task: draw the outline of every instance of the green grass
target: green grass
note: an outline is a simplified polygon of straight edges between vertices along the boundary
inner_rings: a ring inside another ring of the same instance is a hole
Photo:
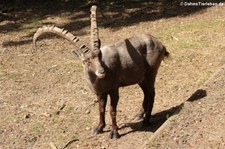
[[[146,142],[146,147],[149,148],[154,149],[152,148],[157,148],[157,143],[154,141],[150,141],[149,136],[149,135],[145,133],[143,137],[143,141]]]
[[[191,49],[208,48],[213,46],[215,46],[210,43],[212,39],[208,37],[210,35],[211,37],[214,33],[216,39],[217,33],[223,32],[225,28],[225,20],[222,21],[220,20],[205,21],[195,20],[196,21],[191,21],[187,23],[180,23],[175,25],[171,27],[162,28],[162,30],[158,33],[157,37],[163,41],[166,41],[167,45],[172,48],[177,49]]]
[[[36,30],[38,26],[42,25],[41,24],[40,19],[42,18],[35,16],[33,16],[33,17],[26,21],[22,23],[19,29],[23,31],[24,32],[28,32],[29,33]]]
[[[44,131],[44,125],[42,123],[38,122],[39,123],[35,123],[31,126],[30,127],[32,128],[30,128],[33,133],[39,133],[43,131]]]
[[[72,60],[68,60],[70,61],[67,61],[63,63],[49,67],[48,70],[50,72],[55,72],[53,73],[57,72],[57,74],[62,74],[62,75],[71,70],[76,69],[77,71],[77,69],[82,71],[83,69],[81,63],[80,65],[76,62]]]
[[[19,80],[22,76],[24,74],[21,74],[17,72],[5,72],[5,71],[0,69],[0,78],[5,78],[15,80]]]
[[[84,129],[87,127],[91,126],[93,121],[92,122],[92,117],[91,116],[87,116],[87,118],[86,116],[84,120],[83,118],[81,125],[82,123],[81,128]]]
[[[0,78],[5,75],[4,65],[1,63],[0,64]]]
[[[197,86],[200,86],[204,84],[210,77],[213,73],[213,71],[209,70],[205,70],[207,71],[203,72],[203,74],[201,78],[201,79],[196,80],[195,83]]]
[[[66,106],[64,110],[62,111],[66,114],[68,114],[73,113],[74,109],[74,107],[72,106]]]

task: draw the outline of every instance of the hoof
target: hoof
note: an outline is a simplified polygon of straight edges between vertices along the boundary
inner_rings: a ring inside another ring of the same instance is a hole
[[[117,139],[121,137],[117,130],[111,130],[110,133],[109,138],[112,139]]]
[[[94,134],[97,134],[95,135],[102,133],[103,133],[103,128],[100,128],[98,127],[94,129]]]

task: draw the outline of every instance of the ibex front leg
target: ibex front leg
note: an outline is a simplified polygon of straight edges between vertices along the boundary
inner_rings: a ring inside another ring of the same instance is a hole
[[[110,114],[112,122],[112,127],[110,132],[110,136],[108,136],[112,139],[113,138],[119,138],[120,136],[118,132],[118,128],[116,120],[116,111],[117,105],[119,98],[119,93],[118,89],[116,89],[112,90],[109,94],[110,94],[111,101],[110,110]]]
[[[99,123],[97,127],[96,129],[95,127],[94,133],[97,134],[102,133],[105,126],[106,125],[105,120],[105,112],[107,101],[107,94],[103,95],[97,95],[99,106],[99,117],[100,115],[99,119]]]

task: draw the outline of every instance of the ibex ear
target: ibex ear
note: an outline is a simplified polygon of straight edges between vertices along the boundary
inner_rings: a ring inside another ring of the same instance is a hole
[[[85,60],[84,55],[78,51],[77,50],[73,50],[71,51],[73,55],[77,57],[83,61]]]

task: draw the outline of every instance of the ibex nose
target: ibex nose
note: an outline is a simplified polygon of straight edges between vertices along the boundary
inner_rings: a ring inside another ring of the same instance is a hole
[[[103,68],[102,70],[98,70],[96,71],[96,75],[100,78],[104,78],[105,76],[105,70]]]

